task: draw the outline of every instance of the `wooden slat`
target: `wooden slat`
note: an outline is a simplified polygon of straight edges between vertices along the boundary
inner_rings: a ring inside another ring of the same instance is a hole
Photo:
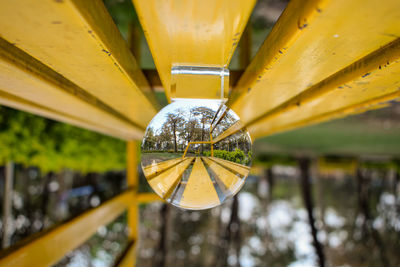
[[[154,193],[138,193],[137,198],[137,202],[140,204],[146,204],[154,202],[164,202],[164,200],[158,195]]]
[[[256,138],[265,134],[271,134],[327,120],[365,111],[378,105],[382,105],[382,102],[386,102],[400,97],[400,92],[398,88],[400,85],[400,39],[397,40],[349,66],[279,106],[261,120],[248,127]],[[353,80],[352,73],[358,72],[358,77]]]
[[[240,189],[244,182],[244,180],[242,180],[236,175],[232,172],[223,167],[217,163],[209,159],[210,158],[203,157],[204,162],[208,165],[210,169],[214,172],[223,183],[228,190],[233,194],[234,194]]]
[[[0,259],[0,266],[50,266],[54,264],[63,257],[67,253],[80,245],[93,235],[100,226],[110,223],[125,210],[132,203],[133,199],[132,191],[128,191],[106,202],[100,206],[89,211],[63,224],[29,243],[13,251]]]
[[[133,123],[142,132],[156,112],[158,107],[152,92],[144,76],[137,65],[129,49],[101,1],[97,0],[69,0],[57,1],[51,0],[37,1],[24,0],[20,1],[4,1],[0,10],[0,36],[67,79],[113,109]],[[63,113],[61,107],[77,110],[83,115],[87,112],[73,101],[64,101],[68,104],[62,105],[53,102],[53,96],[37,87],[34,94],[42,100],[35,103]],[[28,100],[32,101],[32,94],[21,89],[19,97]],[[20,84],[18,88],[30,87],[30,78],[26,76],[25,80],[19,80]],[[1,90],[10,94],[14,93],[13,88],[2,87]],[[110,125],[102,120],[97,120],[97,124]],[[83,101],[87,95],[78,95]],[[102,107],[90,102],[101,110]],[[29,64],[25,67],[29,70]]]
[[[158,174],[179,163],[183,161],[183,160],[181,157],[173,159],[164,161],[157,163],[153,163],[143,168],[144,175],[145,175],[147,179],[151,179],[152,178]]]
[[[216,1],[212,0],[194,1],[181,1],[177,0],[167,1],[148,0],[150,1],[133,0],[136,9],[162,82],[166,91],[167,98],[171,98],[171,66],[176,65],[209,66],[218,67],[227,67],[254,5],[255,0],[244,1],[240,0],[230,0]],[[203,81],[196,76],[193,80],[191,88],[174,97],[206,98],[220,95],[220,87],[204,88]]]
[[[177,165],[160,174],[152,179],[148,181],[152,188],[157,194],[163,198],[168,198],[178,184],[181,177],[183,173],[190,165],[194,158],[187,158]]]
[[[238,121],[235,123],[226,130],[218,135],[214,140],[213,138],[213,143],[217,143],[217,142],[221,141],[227,137],[233,134],[234,134],[244,128],[244,124],[240,121]]]
[[[117,263],[116,266],[121,267],[134,267],[136,263],[136,258],[137,242],[131,242],[125,251],[121,258]]]
[[[250,168],[244,165],[239,164],[222,159],[214,157],[210,157],[210,159],[220,164],[226,168],[235,172],[245,177],[249,174]]]
[[[208,174],[206,169],[200,158],[201,157],[196,157],[192,170],[186,185],[181,199],[179,205],[184,208],[197,209],[203,209],[209,207],[213,207],[219,205],[220,201],[211,179]]]
[[[138,126],[109,106],[99,100],[94,96],[89,94],[79,87],[51,69],[1,38],[0,39],[0,103],[18,109],[20,109],[53,119],[69,123],[106,134],[126,139],[141,138],[143,130]]]
[[[351,1],[341,0],[334,1],[316,0],[303,1],[296,0],[291,1],[259,51],[239,81],[229,104],[248,128],[253,137],[259,137],[280,131],[303,126],[319,121],[318,117],[324,116],[324,119],[331,119],[341,115],[343,110],[347,110],[347,114],[355,112],[364,105],[368,106],[378,98],[388,99],[397,97],[395,93],[397,89],[398,71],[395,65],[399,58],[396,42],[400,35],[400,2],[396,0],[381,1],[375,0],[366,1],[360,0]],[[296,102],[296,108],[291,108],[296,98],[301,96],[301,101]]]

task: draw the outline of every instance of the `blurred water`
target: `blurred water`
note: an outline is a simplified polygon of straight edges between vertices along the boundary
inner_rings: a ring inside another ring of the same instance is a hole
[[[263,177],[249,177],[248,181],[238,196],[238,214],[240,221],[230,225],[231,236],[227,238],[226,229],[231,221],[232,200],[222,206],[209,211],[193,212],[185,211],[169,206],[167,219],[159,215],[162,204],[156,203],[141,208],[141,240],[138,257],[138,266],[154,266],[157,255],[165,258],[165,266],[225,266],[220,259],[225,258],[229,266],[240,266],[244,267],[259,266],[317,266],[317,257],[313,244],[306,210],[304,207],[298,179],[298,172],[291,168],[279,167],[275,174],[273,187],[268,185]],[[356,178],[351,175],[323,175],[312,181],[313,191],[315,224],[318,230],[318,240],[323,245],[327,266],[384,266],[383,259],[393,266],[399,266],[398,252],[400,248],[399,238],[400,234],[399,199],[398,190],[393,190],[393,183],[397,183],[385,172],[366,171],[368,198],[369,220],[366,220],[364,212],[360,207]],[[166,234],[166,251],[160,250],[160,234]],[[236,228],[240,229],[240,238],[235,238],[232,234]],[[165,233],[160,233],[160,227],[163,223],[167,224]],[[272,194],[268,191],[272,188]]]

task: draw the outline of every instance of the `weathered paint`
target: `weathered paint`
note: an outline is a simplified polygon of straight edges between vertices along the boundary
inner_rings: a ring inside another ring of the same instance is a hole
[[[151,0],[147,1],[133,0],[138,15],[163,84],[169,99],[171,95],[171,67],[175,65],[184,65],[222,67],[227,67],[253,8],[256,0],[228,0],[216,1],[212,0],[194,1],[183,1],[175,0],[163,1]],[[202,89],[194,91],[190,87],[190,98],[204,98],[219,95],[220,88],[211,88],[196,86]],[[201,77],[193,77],[193,83],[202,83]]]
[[[183,173],[190,165],[194,158],[187,158],[177,165],[161,173],[150,180],[147,180],[155,192],[160,196],[164,198],[168,198],[175,188],[177,184],[178,184]]]
[[[388,50],[384,50],[385,46],[392,42],[396,42],[400,35],[400,2],[396,0],[382,2],[377,0],[364,1],[360,0],[350,1],[341,0],[329,1],[296,1],[291,1],[253,61],[240,79],[229,104],[239,116],[254,138],[265,136],[276,132],[303,126],[314,122],[325,113],[324,119],[336,118],[345,109],[347,114],[358,111],[363,103],[368,106],[378,98],[389,100],[387,96],[397,97],[398,69],[394,66],[399,57],[395,43]],[[294,101],[296,105],[292,108]]]
[[[85,1],[75,0],[55,1],[51,0],[37,1],[23,0],[19,1],[2,1],[0,12],[0,36],[76,85],[95,97],[143,129],[156,113],[158,107],[150,87],[122,37],[103,4],[101,0],[89,0]],[[46,93],[36,89],[35,94],[41,97],[41,104],[51,103],[52,99],[48,98]],[[74,102],[64,105],[70,109],[77,109]],[[25,99],[31,100],[27,95]],[[19,80],[23,84],[24,80]]]
[[[110,135],[125,139],[140,138],[144,129],[140,127],[108,105],[59,74],[18,48],[1,38],[0,39],[0,103],[5,105],[35,113],[43,116],[69,123]]]

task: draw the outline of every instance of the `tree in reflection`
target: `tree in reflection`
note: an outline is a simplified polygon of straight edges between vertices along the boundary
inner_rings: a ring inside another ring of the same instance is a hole
[[[190,111],[199,121],[201,125],[201,130],[200,141],[208,141],[209,139],[209,134],[208,136],[209,128],[210,126],[213,118],[216,112],[209,108],[205,107],[195,107],[197,108],[192,108]],[[200,152],[202,155],[204,149],[203,144],[201,144],[200,148]]]
[[[173,141],[174,152],[177,152],[178,150],[177,140],[179,132],[181,132],[182,131],[185,124],[185,120],[183,117],[183,111],[178,109],[176,113],[169,113],[166,115],[167,119],[162,128],[164,132],[165,131],[170,131],[172,135]]]

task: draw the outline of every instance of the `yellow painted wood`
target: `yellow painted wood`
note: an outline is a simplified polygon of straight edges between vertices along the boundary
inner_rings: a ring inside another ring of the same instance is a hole
[[[138,198],[139,176],[138,177],[139,151],[139,143],[136,141],[129,141],[126,146],[127,150],[126,158],[127,162],[126,172],[127,186],[132,189],[133,200],[130,204],[127,215],[128,219],[127,224],[129,228],[129,233],[128,237],[131,242],[131,244],[125,252],[125,254],[119,266],[134,266],[136,261],[136,245],[138,241],[139,237],[139,215],[138,204],[139,206]]]
[[[327,1],[305,1],[293,0],[288,6],[252,62],[239,81],[229,104],[248,128],[253,137],[259,137],[295,127],[299,127],[318,120],[314,119],[324,113],[331,112],[325,119],[335,118],[340,115],[340,110],[347,109],[348,113],[355,112],[354,107],[364,103],[368,105],[378,97],[393,96],[398,75],[396,70],[373,64],[367,60],[359,61],[371,55],[375,58],[373,63],[391,58],[390,65],[398,59],[397,52],[382,52],[381,48],[400,37],[400,2],[396,0],[381,1],[375,0],[364,1],[360,0],[349,1],[343,0]],[[297,109],[289,110],[278,108],[306,91],[315,93],[304,95]],[[315,94],[317,83],[325,97]],[[330,77],[336,73],[340,73],[335,78],[335,83]],[[346,68],[357,61],[361,64]],[[379,71],[374,75],[367,76],[374,70]],[[312,106],[303,103],[308,101],[313,102]],[[362,74],[360,70],[370,69]],[[337,90],[340,85],[343,90]],[[345,86],[350,84],[351,88]]]
[[[238,121],[235,123],[226,130],[220,134],[214,139],[213,138],[213,143],[216,143],[220,141],[233,134],[234,134],[242,129],[243,129],[244,126],[241,121]]]
[[[203,209],[206,207],[213,207],[220,204],[220,201],[211,179],[210,178],[204,165],[202,162],[200,157],[196,157],[192,170],[186,185],[180,201],[180,206],[184,208],[186,207],[192,209]]]
[[[138,173],[139,149],[139,145],[137,141],[128,141],[127,144],[127,167],[126,171],[127,183],[128,188],[132,188],[133,196],[134,201],[131,204],[128,210],[128,215],[129,237],[133,242],[137,242],[138,236],[138,229],[139,225],[138,214],[138,194],[139,178]]]
[[[272,134],[290,129],[352,114],[363,112],[367,110],[383,103],[400,97],[400,92],[398,89],[400,85],[400,38],[386,46],[358,61],[321,82],[283,105],[276,111],[266,116],[261,120],[248,128],[256,138],[265,134]],[[357,78],[353,79],[352,75],[354,72],[358,73]],[[299,107],[296,103],[301,103]]]
[[[178,184],[183,173],[190,165],[194,158],[187,158],[177,165],[160,174],[152,179],[148,181],[152,188],[157,194],[163,198],[168,198]]]
[[[98,227],[109,223],[122,213],[132,202],[133,198],[132,191],[127,191],[97,207],[61,225],[47,233],[28,243],[18,248],[7,255],[0,259],[0,266],[50,266],[54,264],[59,260],[65,256],[65,254],[79,246],[95,233]]]
[[[163,85],[166,90],[166,96],[170,98],[171,66],[183,65],[227,67],[253,8],[256,0],[228,0],[216,1],[212,0],[194,1],[185,1],[173,0],[163,1],[151,0],[147,1],[133,0],[137,12]],[[211,96],[219,96],[220,88],[195,86],[201,90],[186,89],[190,92],[190,98],[207,98]],[[202,83],[201,77],[193,77],[193,83]],[[175,97],[181,97],[178,93]]]
[[[2,0],[0,12],[0,36],[6,40],[57,72],[75,84],[111,107],[137,125],[143,130],[156,113],[157,105],[152,92],[144,76],[135,61],[126,43],[100,0],[70,0],[56,1],[52,0],[34,1],[27,0],[15,1]],[[41,97],[42,104],[48,104],[52,102],[52,97],[47,97],[46,93],[36,89],[35,94]],[[63,106],[72,109],[80,109],[72,102]]]
[[[121,132],[117,131],[113,129],[106,128],[101,125],[97,125],[87,121],[82,120],[82,118],[75,117],[64,114],[52,109],[44,107],[21,98],[16,97],[7,93],[0,91],[0,105],[2,105],[21,110],[58,121],[60,121],[84,128],[111,136],[128,139],[132,138],[132,135],[121,135]],[[138,131],[138,137],[140,134]]]
[[[134,242],[130,243],[124,254],[116,266],[121,267],[134,267],[136,263],[136,258],[137,242],[133,243]]]
[[[144,175],[145,175],[147,179],[151,179],[152,178],[161,172],[179,163],[184,159],[181,158],[177,158],[169,160],[168,160],[157,163],[153,163],[143,168]]]
[[[250,168],[244,165],[232,162],[222,159],[214,157],[210,157],[210,159],[218,163],[226,168],[231,170],[245,177],[249,174]]]
[[[203,160],[218,177],[232,194],[234,194],[240,189],[244,182],[244,180],[242,180],[236,175],[232,172],[223,167],[219,164],[205,157],[202,157]]]
[[[137,200],[139,204],[146,204],[154,202],[164,202],[164,200],[158,195],[154,193],[139,193],[137,196]]]
[[[15,108],[20,109],[53,119],[59,120],[92,130],[117,137],[126,139],[141,138],[143,130],[139,126],[133,123],[128,119],[106,104],[102,102],[94,96],[89,94],[79,87],[43,64],[1,38],[0,39],[0,103]]]

